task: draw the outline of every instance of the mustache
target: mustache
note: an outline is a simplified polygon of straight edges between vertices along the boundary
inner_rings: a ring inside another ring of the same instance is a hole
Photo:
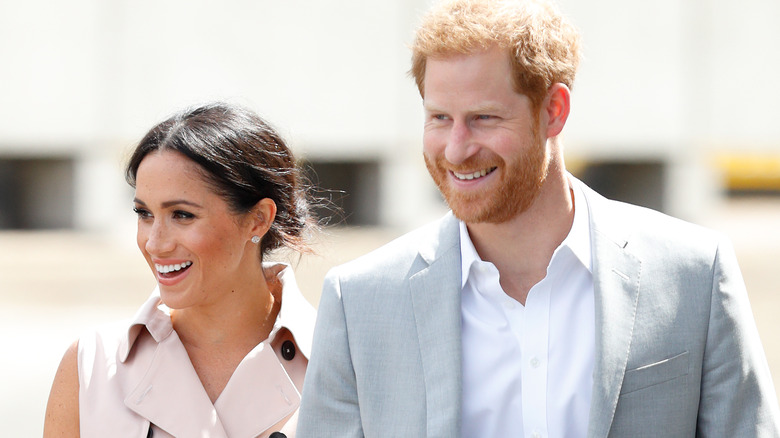
[[[461,163],[454,164],[446,160],[444,156],[437,157],[435,161],[436,167],[450,171],[460,173],[466,173],[484,169],[491,169],[503,165],[504,161],[501,157],[495,155],[491,156],[476,156],[470,157]]]

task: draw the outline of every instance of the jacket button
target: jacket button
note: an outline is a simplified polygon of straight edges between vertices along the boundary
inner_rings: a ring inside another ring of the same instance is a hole
[[[270,437],[268,438],[287,438],[285,434],[281,432],[274,432],[268,436]]]
[[[295,357],[296,351],[294,343],[290,340],[288,340],[283,342],[281,349],[282,356],[285,360],[290,361]]]

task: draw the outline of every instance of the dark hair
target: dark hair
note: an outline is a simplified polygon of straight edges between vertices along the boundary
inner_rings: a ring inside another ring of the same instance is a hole
[[[276,216],[269,230],[260,242],[260,257],[282,246],[307,253],[310,249],[304,242],[304,231],[316,223],[311,214],[302,175],[290,150],[278,134],[260,117],[252,111],[226,103],[217,102],[184,110],[153,127],[138,144],[128,162],[126,169],[126,181],[135,188],[137,171],[142,160],[150,152],[167,150],[179,152],[199,165],[202,171],[204,179],[228,204],[234,214],[245,214],[262,199],[269,198],[276,203],[277,211]]]

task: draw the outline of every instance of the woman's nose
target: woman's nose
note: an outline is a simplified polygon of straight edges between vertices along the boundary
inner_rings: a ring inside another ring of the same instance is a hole
[[[168,253],[174,249],[175,245],[170,233],[165,225],[160,221],[155,220],[154,223],[149,226],[144,247],[148,253],[158,255]]]

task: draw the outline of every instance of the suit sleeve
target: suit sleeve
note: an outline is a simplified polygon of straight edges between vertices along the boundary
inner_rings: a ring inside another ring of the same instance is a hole
[[[777,399],[764,352],[760,342],[742,277],[731,245],[723,240],[718,247],[713,268],[713,277],[709,325],[703,365],[697,436],[702,437],[780,437],[780,429]]]
[[[304,383],[297,433],[298,438],[323,437],[363,437],[355,374],[352,363],[349,344],[347,324],[342,299],[339,278],[336,272],[332,271],[326,276],[319,305],[313,340],[312,352]]]

